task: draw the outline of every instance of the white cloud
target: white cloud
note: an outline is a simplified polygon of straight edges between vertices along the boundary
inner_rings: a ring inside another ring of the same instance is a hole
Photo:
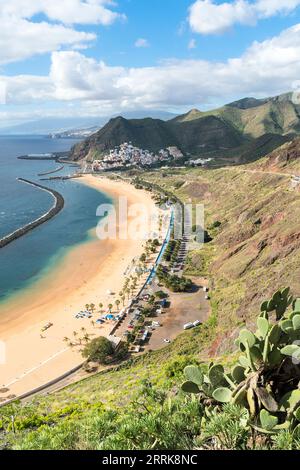
[[[150,45],[147,39],[143,38],[138,38],[140,39],[137,39],[135,43],[135,47],[140,48],[146,48],[150,46]]]
[[[23,60],[36,54],[40,54],[50,52],[58,49],[63,45],[67,45],[71,46],[89,42],[97,38],[94,34],[79,32],[61,25],[51,24],[44,22],[37,23],[31,22],[25,19],[17,18],[11,18],[9,22],[3,21],[0,17],[0,63],[3,64],[19,60]]]
[[[192,39],[189,41],[188,48],[189,49],[191,50],[196,48],[197,47],[196,40],[194,39]]]
[[[113,3],[109,0],[62,0],[17,0],[0,0],[0,64],[2,64],[25,59],[34,55],[55,51],[64,46],[75,48],[83,48],[96,38],[95,34],[79,31],[72,27],[73,24],[96,24],[109,25],[123,16],[111,10]],[[41,13],[46,17],[43,21],[37,21],[34,16]]]
[[[50,74],[50,78],[55,87],[54,98],[60,100],[72,100],[76,99],[89,100],[101,100],[99,101],[115,100],[120,94],[117,88],[117,80],[126,73],[124,67],[109,67],[103,62],[97,62],[96,60],[88,58],[78,52],[65,51],[67,52],[54,52],[52,55],[52,64]]]
[[[239,57],[222,62],[216,62],[204,60],[172,60],[163,62],[156,66],[128,68],[124,67],[112,67],[104,63],[86,57],[78,51],[58,51],[53,53],[51,70],[48,77],[21,76],[17,77],[1,77],[8,89],[9,104],[36,103],[41,104],[50,100],[67,103],[76,102],[76,109],[82,109],[83,114],[100,114],[119,113],[126,110],[153,108],[184,110],[189,107],[198,106],[206,108],[216,104],[228,102],[232,99],[244,96],[270,96],[290,90],[294,81],[300,78],[300,24],[283,31],[280,35],[260,43],[255,42]]]
[[[269,0],[258,0],[251,2],[244,0],[236,0],[232,3],[226,2],[217,4],[212,0],[197,0],[191,6],[189,10],[189,23],[192,30],[197,33],[202,34],[219,34],[226,31],[236,24],[251,25],[255,25],[258,20],[281,14],[286,14],[291,12],[300,4],[300,0]]]
[[[110,0],[49,0],[3,0],[0,4],[0,16],[30,18],[34,15],[41,13],[45,14],[50,20],[58,21],[65,24],[96,24],[109,25],[119,18],[121,18],[125,16],[110,10],[114,3]]]

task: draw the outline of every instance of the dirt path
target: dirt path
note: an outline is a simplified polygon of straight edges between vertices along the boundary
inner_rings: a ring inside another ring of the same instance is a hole
[[[243,173],[263,174],[272,175],[281,176],[289,178],[293,176],[295,174],[291,173],[284,173],[276,171],[268,171],[253,169],[243,169],[236,167],[226,167],[221,169],[227,171],[232,171],[232,170]]]

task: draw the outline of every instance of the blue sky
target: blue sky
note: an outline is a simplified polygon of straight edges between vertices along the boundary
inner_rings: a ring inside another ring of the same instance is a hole
[[[238,0],[234,1],[208,0],[121,0],[114,2],[106,0],[12,0],[0,0],[0,91],[2,95],[0,110],[0,125],[42,117],[59,115],[63,112],[68,115],[107,115],[143,109],[162,109],[174,112],[184,112],[191,107],[209,108],[249,95],[261,97],[288,91],[298,86],[300,78],[300,0]]]

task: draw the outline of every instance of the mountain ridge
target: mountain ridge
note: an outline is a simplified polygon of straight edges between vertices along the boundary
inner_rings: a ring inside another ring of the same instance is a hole
[[[247,97],[210,111],[201,111],[195,108],[186,113],[166,121],[151,118],[137,119],[125,119],[122,115],[112,119],[96,133],[73,148],[70,155],[73,160],[80,160],[86,158],[90,161],[96,158],[100,160],[106,152],[125,142],[130,142],[137,147],[154,152],[169,146],[176,146],[188,157],[200,156],[210,152],[216,152],[215,158],[222,158],[222,154],[234,149],[242,151],[251,141],[254,155],[265,156],[256,151],[261,147],[261,138],[266,135],[273,136],[274,146],[268,145],[267,151],[271,151],[279,145],[292,138],[300,133],[300,106],[293,102],[291,93],[286,93],[275,97],[260,99]],[[274,136],[281,136],[286,138],[282,140]],[[243,157],[242,162],[246,162]]]
[[[7,127],[0,128],[0,135],[46,135],[52,133],[54,134],[69,131],[83,129],[91,127],[97,127],[98,129],[105,125],[109,119],[117,116],[112,114],[112,116],[78,117],[53,117],[37,119]],[[167,120],[176,117],[176,114],[165,111],[155,110],[150,110],[146,111],[127,112],[123,115],[129,119],[137,118],[135,119],[142,119],[148,115],[158,119]]]

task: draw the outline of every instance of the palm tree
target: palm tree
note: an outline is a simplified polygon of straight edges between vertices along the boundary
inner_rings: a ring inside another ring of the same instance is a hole
[[[125,305],[125,295],[122,295],[121,298],[123,304],[123,308]]]
[[[86,304],[85,307],[88,312],[90,309],[90,305],[88,304]]]
[[[73,331],[73,335],[75,339],[78,335],[78,332],[77,331]]]
[[[84,333],[86,332],[86,328],[85,327],[81,327],[81,332]]]
[[[64,337],[63,341],[67,343],[71,340],[67,337]]]
[[[118,310],[119,310],[120,301],[118,298],[115,302],[116,305]]]
[[[90,335],[87,333],[86,333],[83,338],[86,343],[88,343],[90,339]]]
[[[91,303],[90,305],[90,309],[92,312],[92,314],[95,309],[95,304]]]
[[[109,304],[108,307],[110,313],[111,313],[113,306],[112,304]]]
[[[68,346],[71,348],[75,345],[70,341],[69,340]]]
[[[103,308],[103,303],[99,303],[99,307],[100,311],[101,312]]]
[[[93,320],[91,320],[91,323],[92,327],[95,327],[95,321]]]

